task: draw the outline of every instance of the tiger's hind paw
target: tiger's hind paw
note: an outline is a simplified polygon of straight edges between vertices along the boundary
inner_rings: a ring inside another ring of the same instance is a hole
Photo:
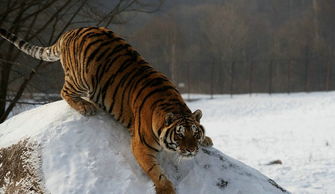
[[[96,114],[97,110],[96,106],[93,104],[87,101],[83,100],[81,101],[76,105],[78,105],[77,110],[79,113],[85,116],[92,116]]]
[[[206,147],[212,147],[213,145],[213,143],[210,137],[206,136],[201,144],[201,146]]]

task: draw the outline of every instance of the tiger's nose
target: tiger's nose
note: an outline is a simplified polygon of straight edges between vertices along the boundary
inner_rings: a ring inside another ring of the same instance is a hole
[[[186,151],[191,152],[191,153],[196,151],[196,148],[194,147],[192,148],[186,148]]]

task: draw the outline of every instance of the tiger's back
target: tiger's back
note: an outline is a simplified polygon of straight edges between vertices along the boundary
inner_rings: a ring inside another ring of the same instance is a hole
[[[110,113],[120,122],[129,128],[133,125],[135,114],[144,114],[142,106],[150,104],[150,98],[159,96],[165,98],[167,102],[172,97],[182,100],[174,85],[162,74],[156,71],[127,43],[121,38],[106,28],[97,28],[91,27],[76,29],[66,33],[59,39],[58,44],[60,52],[60,58],[65,74],[65,82],[63,90],[72,90],[84,97],[88,98],[102,109]],[[158,87],[160,91],[155,91]]]

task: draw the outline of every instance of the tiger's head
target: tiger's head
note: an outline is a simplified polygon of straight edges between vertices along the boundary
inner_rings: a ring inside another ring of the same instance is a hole
[[[187,115],[176,115],[172,113],[168,113],[165,118],[165,126],[161,133],[159,137],[160,144],[165,150],[177,152],[178,154],[184,158],[192,157],[196,155],[199,149],[199,147],[205,138],[205,134],[204,127],[200,124],[200,120],[202,116],[202,112],[200,110],[196,110],[194,113]]]

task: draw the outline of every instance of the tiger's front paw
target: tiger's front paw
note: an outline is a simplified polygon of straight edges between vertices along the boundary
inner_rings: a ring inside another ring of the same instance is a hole
[[[213,143],[210,137],[206,136],[201,144],[201,146],[206,147],[212,147],[213,145]]]
[[[166,179],[163,184],[160,185],[162,186],[156,186],[156,194],[176,194],[176,192],[171,181],[170,181]]]
[[[83,100],[78,103],[78,109],[77,109],[79,113],[85,116],[91,116],[96,114],[97,110],[96,106],[93,104],[89,102]]]

